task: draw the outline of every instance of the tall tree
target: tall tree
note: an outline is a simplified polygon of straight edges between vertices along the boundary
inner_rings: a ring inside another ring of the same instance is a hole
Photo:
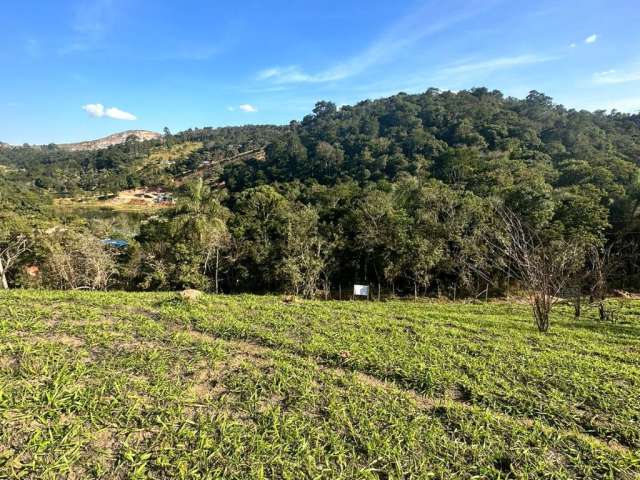
[[[202,274],[207,275],[213,266],[215,293],[219,292],[220,255],[222,250],[228,246],[230,238],[227,223],[230,215],[228,210],[222,206],[209,187],[205,185],[203,179],[199,177],[187,186],[187,194],[181,197],[171,215],[170,226],[170,231],[176,243],[192,250],[195,254],[196,261],[201,264]]]

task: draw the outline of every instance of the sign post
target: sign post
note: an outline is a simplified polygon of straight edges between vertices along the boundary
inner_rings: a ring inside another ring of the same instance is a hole
[[[353,288],[353,293],[354,297],[364,297],[369,298],[369,286],[367,285],[359,285],[355,284]]]

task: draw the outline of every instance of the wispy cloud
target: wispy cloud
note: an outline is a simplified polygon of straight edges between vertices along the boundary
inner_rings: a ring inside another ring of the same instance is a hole
[[[593,74],[593,79],[596,84],[603,85],[609,85],[640,81],[640,68],[632,71],[618,71],[614,69]]]
[[[492,5],[493,1],[479,3],[477,7],[468,4],[451,15],[452,7],[444,10],[434,2],[430,2],[418,10],[410,13],[394,24],[367,48],[354,56],[317,73],[307,73],[298,65],[280,66],[272,67],[259,72],[257,76],[258,80],[268,80],[276,84],[299,83],[317,83],[338,81],[357,75],[372,67],[392,60],[404,50],[423,39],[446,30],[454,25],[471,18]]]
[[[66,44],[59,49],[59,53],[62,55],[70,54],[92,50],[101,43],[114,24],[121,9],[121,5],[118,4],[120,0],[96,0],[89,2],[77,2],[71,22],[71,28],[73,31],[73,36]]]
[[[240,110],[246,113],[254,113],[258,111],[258,109],[254,106],[250,104],[243,104],[239,105],[239,107]]]
[[[87,104],[82,107],[91,117],[96,118],[100,118],[105,117],[113,119],[120,120],[132,121],[138,118],[134,115],[115,107],[105,108],[104,105],[98,103],[96,104]]]
[[[90,2],[82,2],[77,4],[72,26],[74,30],[80,33],[92,35],[101,34],[105,32],[113,20],[116,13],[116,0],[95,0]]]
[[[547,62],[559,59],[561,57],[546,55],[527,54],[523,55],[508,57],[502,57],[479,61],[454,64],[441,69],[439,74],[446,77],[456,75],[460,75],[472,73],[486,72],[490,72],[523,66]]]
[[[287,67],[274,67],[260,71],[257,77],[260,80],[272,80],[276,83],[280,84],[291,83],[315,83],[332,81],[346,78],[336,72],[328,71],[312,75],[304,72],[299,66],[289,66]]]
[[[596,42],[598,40],[598,36],[597,34],[593,34],[585,38],[584,42],[588,44],[592,44]]]

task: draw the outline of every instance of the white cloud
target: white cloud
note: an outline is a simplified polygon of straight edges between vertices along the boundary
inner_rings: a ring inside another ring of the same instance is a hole
[[[571,48],[576,48],[577,46],[577,44],[576,43],[572,43],[568,46]]]
[[[111,107],[106,110],[105,115],[106,116],[113,119],[131,121],[136,120],[136,116],[128,112],[119,109],[115,107]]]
[[[231,112],[235,111],[235,107],[231,106],[228,106],[227,109],[227,111]]]
[[[492,6],[493,1],[479,2],[477,8],[469,8],[468,2],[460,5],[456,12],[450,14],[455,9],[449,5],[445,8],[439,8],[435,2],[430,2],[422,8],[407,15],[394,24],[368,47],[361,52],[320,72],[312,74],[306,72],[298,66],[294,65],[269,68],[258,73],[257,80],[268,80],[276,84],[299,83],[320,83],[337,81],[360,74],[371,67],[380,64],[390,61],[406,51],[411,46],[419,41],[448,29],[454,25],[470,18]]]
[[[258,111],[256,107],[250,104],[243,104],[239,106],[239,109],[247,113],[254,113]]]
[[[113,119],[120,120],[132,121],[138,118],[134,115],[115,107],[105,108],[104,105],[97,103],[99,104],[87,104],[82,107],[91,117],[96,118],[100,118],[105,117]]]
[[[633,71],[622,71],[620,72],[614,69],[596,73],[595,73],[593,77],[595,83],[602,85],[608,85],[625,83],[637,81],[640,81],[640,69]]]
[[[598,35],[596,34],[592,34],[585,39],[584,42],[588,44],[592,44],[596,42],[598,38]]]
[[[87,104],[82,107],[91,117],[98,118],[103,117],[104,115],[105,110],[103,105],[101,104]]]
[[[291,83],[313,83],[330,81],[340,79],[326,72],[314,75],[311,75],[304,72],[297,66],[290,66],[286,67],[273,67],[259,72],[258,77],[259,80],[271,80],[278,84]]]
[[[546,62],[559,59],[559,57],[529,54],[511,57],[502,57],[476,62],[455,64],[442,69],[440,72],[441,75],[446,76],[459,75],[468,73],[487,72]]]

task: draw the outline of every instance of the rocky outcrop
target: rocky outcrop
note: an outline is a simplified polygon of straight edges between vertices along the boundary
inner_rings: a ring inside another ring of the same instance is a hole
[[[130,130],[118,133],[100,139],[75,143],[58,145],[59,148],[70,151],[97,150],[106,148],[123,143],[130,137],[134,137],[137,141],[154,140],[163,138],[160,133],[142,130]]]

